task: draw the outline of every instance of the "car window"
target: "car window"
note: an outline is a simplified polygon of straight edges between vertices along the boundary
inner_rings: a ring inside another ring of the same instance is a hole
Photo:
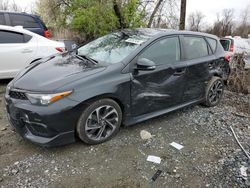
[[[210,38],[206,38],[214,54],[215,50],[216,52],[217,45],[217,41],[214,39]]]
[[[144,58],[148,59],[152,61],[157,65],[167,64],[174,63],[180,61],[180,51],[179,38],[177,37],[170,37],[168,38],[163,39],[159,41],[158,41],[145,50],[139,57],[140,58]]]
[[[23,35],[25,34],[15,32],[7,31],[0,30],[0,44],[7,43],[24,43],[29,41],[32,37],[28,35]]]
[[[5,21],[4,14],[0,14],[0,25],[5,25]]]
[[[208,50],[208,46],[207,43],[204,38],[200,37],[190,36],[184,36],[184,46],[186,53],[186,59],[188,60],[203,57],[208,55],[209,54]]]
[[[11,14],[10,13],[10,17],[12,25],[13,26],[23,26],[25,28],[39,28],[40,26],[36,21],[35,19],[30,16],[23,15]]]
[[[225,51],[229,51],[230,44],[230,40],[225,39],[221,39],[220,42]]]

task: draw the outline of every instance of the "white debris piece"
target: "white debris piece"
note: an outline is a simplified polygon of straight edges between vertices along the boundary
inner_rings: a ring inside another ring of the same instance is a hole
[[[241,174],[243,177],[247,177],[247,170],[248,168],[244,166],[241,166],[240,170]]]
[[[179,150],[181,150],[184,146],[181,145],[175,142],[171,142],[173,143],[170,143],[170,145]]]
[[[145,130],[142,130],[140,133],[140,137],[144,140],[146,140],[152,138],[152,137],[151,133]]]
[[[161,163],[161,158],[156,156],[150,155],[147,157],[147,161],[159,164]]]

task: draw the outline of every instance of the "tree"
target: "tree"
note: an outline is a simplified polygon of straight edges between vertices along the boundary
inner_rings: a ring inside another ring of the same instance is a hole
[[[212,30],[211,28],[211,33],[220,37],[226,36],[228,35],[232,35],[233,31],[234,24],[233,20],[234,14],[234,10],[232,9],[224,9],[221,14],[219,13],[217,13],[217,19],[214,24]]]
[[[250,5],[248,5],[242,12],[240,18],[240,23],[238,27],[236,29],[234,33],[236,35],[238,35],[242,37],[247,38],[249,33],[250,33]]]
[[[9,8],[9,1],[1,0],[0,1],[0,10],[8,10]]]
[[[188,20],[189,30],[194,31],[201,31],[204,18],[205,18],[205,16],[202,12],[198,11],[191,13],[188,18]]]
[[[153,22],[153,20],[155,16],[155,15],[158,10],[160,6],[163,2],[163,0],[158,0],[154,9],[149,19],[148,26],[149,27],[151,27]]]
[[[179,28],[180,30],[184,30],[185,29],[185,25],[186,13],[186,0],[181,0],[181,4],[180,17],[180,23]]]
[[[8,0],[0,0],[0,10],[11,11],[21,12],[25,12],[25,9],[27,8],[22,9],[21,7],[16,4],[15,0],[12,1]]]
[[[234,10],[232,9],[224,9],[222,13],[221,25],[222,29],[222,36],[230,35],[232,34],[233,22]]]

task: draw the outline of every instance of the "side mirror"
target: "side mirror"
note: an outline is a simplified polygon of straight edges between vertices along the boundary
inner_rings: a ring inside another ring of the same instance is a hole
[[[136,64],[137,65],[136,70],[149,71],[155,70],[156,66],[154,62],[148,59],[144,58],[140,58],[140,60],[139,58]]]

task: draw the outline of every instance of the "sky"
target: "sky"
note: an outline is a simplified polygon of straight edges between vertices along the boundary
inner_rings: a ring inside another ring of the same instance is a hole
[[[250,0],[187,0],[187,10],[186,14],[189,15],[191,12],[200,11],[205,15],[205,18],[204,18],[207,23],[211,24],[216,20],[217,16],[216,14],[219,12],[222,12],[223,9],[234,9],[235,21],[239,19],[241,11],[248,5],[250,5]]]
[[[235,10],[234,14],[235,16],[235,20],[237,20],[238,19],[240,15],[240,11],[244,9],[247,5],[250,5],[250,0],[187,0],[187,18],[190,13],[197,11],[201,11],[205,16],[204,20],[205,20],[206,23],[211,24],[216,20],[216,14],[224,9],[229,9],[233,8]],[[15,0],[15,2],[23,8],[28,7],[29,10],[31,6],[34,2],[35,4],[36,0]]]

